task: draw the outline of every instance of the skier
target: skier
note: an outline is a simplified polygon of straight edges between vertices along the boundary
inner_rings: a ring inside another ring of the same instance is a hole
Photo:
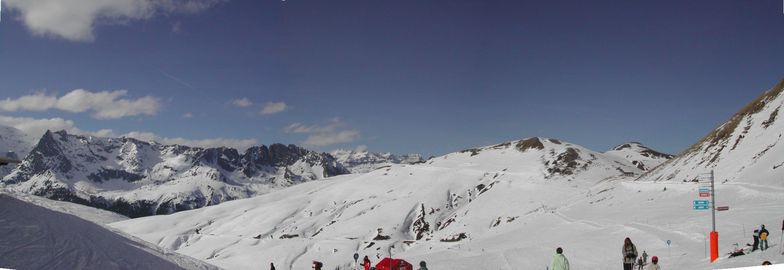
[[[643,262],[642,257],[639,257],[637,260],[637,264],[638,270],[643,270]]]
[[[759,247],[759,230],[754,230],[753,235],[753,239],[752,252],[756,251]]]
[[[768,229],[767,231],[763,223],[759,232],[760,244],[760,250],[765,251],[767,248],[768,250],[768,243],[767,239],[769,235]]]
[[[371,266],[371,262],[368,257],[369,256],[364,256],[362,264],[361,264],[364,268],[364,270],[369,270]]]
[[[646,251],[644,251],[642,255],[642,259],[643,263],[642,263],[643,265],[647,264],[648,253],[647,255]]]
[[[556,250],[556,254],[554,256],[552,264],[552,270],[569,270],[569,263],[567,259],[562,253],[563,253],[563,249],[559,246]]]
[[[276,269],[273,263],[271,261],[270,266],[270,270],[276,270]]]
[[[424,261],[420,261],[419,266],[420,264],[420,268],[417,270],[428,270],[426,266],[426,262]]]
[[[658,264],[658,258],[657,256],[653,256],[651,259],[651,265],[646,269],[651,270],[661,270],[660,266]]]
[[[322,270],[323,265],[324,264],[318,261],[313,261],[313,265],[312,268],[316,270]]]
[[[623,259],[623,264],[624,270],[633,270],[633,266],[635,262],[636,258],[638,254],[635,246],[630,239],[630,238],[627,237],[624,242],[623,248],[622,249],[622,253],[624,260]]]

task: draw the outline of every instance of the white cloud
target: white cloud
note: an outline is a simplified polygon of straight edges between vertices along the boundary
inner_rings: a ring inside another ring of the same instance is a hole
[[[94,30],[97,24],[120,24],[135,20],[149,19],[157,14],[178,13],[197,13],[226,0],[67,0],[6,0],[2,3],[11,10],[19,11],[20,19],[34,35],[45,36],[52,36],[74,41],[91,41],[95,39]]]
[[[300,123],[294,123],[284,128],[285,133],[309,134],[308,137],[301,143],[308,146],[315,146],[319,147],[343,143],[347,143],[355,141],[360,136],[360,132],[354,129],[349,128],[345,122],[338,118],[332,118],[324,125],[315,125],[307,126]]]
[[[185,113],[182,116],[182,118],[187,118],[185,119],[193,118],[193,114],[189,112]]]
[[[285,111],[288,107],[287,103],[280,101],[282,102],[267,102],[264,107],[261,113],[265,115],[273,114]]]
[[[0,100],[0,109],[7,111],[16,111],[20,110],[31,111],[44,111],[49,109],[55,106],[57,102],[57,98],[53,96],[49,96],[42,92],[31,95],[23,96],[14,100],[7,98],[4,100]]]
[[[60,118],[39,119],[26,117],[12,117],[0,115],[0,125],[13,127],[22,131],[27,134],[32,144],[36,143],[47,130],[56,131],[64,130],[72,134],[102,137],[119,137],[123,136],[148,141],[155,141],[166,145],[175,144],[207,148],[224,146],[237,149],[243,151],[259,143],[254,139],[241,139],[219,138],[204,139],[198,140],[178,137],[174,138],[163,137],[153,133],[136,131],[127,133],[122,135],[117,135],[112,129],[103,129],[96,131],[89,131],[78,128],[73,121]]]
[[[82,89],[76,89],[59,98],[57,96],[40,93],[20,97],[16,99],[10,99],[0,100],[0,109],[7,111],[44,111],[52,109],[57,109],[70,112],[79,113],[87,111],[93,111],[92,117],[100,119],[114,119],[131,116],[144,115],[156,115],[161,106],[160,102],[156,97],[147,96],[137,99],[121,99],[128,94],[126,90],[92,92]]]
[[[243,108],[252,106],[254,104],[247,98],[244,97],[239,99],[233,100],[231,101],[232,105],[236,106],[237,107]]]
[[[26,117],[18,117],[0,116],[0,125],[13,127],[20,130],[29,135],[30,138],[36,141],[48,130],[56,131],[65,130],[70,133],[84,135],[89,135],[103,137],[114,135],[111,129],[103,129],[96,131],[87,131],[77,128],[73,121],[60,118],[39,119]]]
[[[168,145],[174,144],[183,145],[206,148],[219,147],[227,147],[237,149],[243,151],[259,143],[254,139],[237,139],[217,138],[196,140],[177,137],[175,138],[162,137],[156,134],[148,132],[139,132],[135,131],[127,133],[121,136],[147,141],[153,141]]]

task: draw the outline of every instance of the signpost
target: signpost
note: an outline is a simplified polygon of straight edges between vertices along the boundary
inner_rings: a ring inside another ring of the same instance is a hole
[[[699,211],[711,209],[712,225],[712,230],[709,235],[710,237],[710,259],[713,263],[718,257],[718,233],[716,230],[715,211],[725,211],[729,210],[729,206],[718,207],[718,210],[715,204],[715,178],[714,171],[711,169],[710,176],[710,183],[701,181],[698,190],[698,199],[693,201],[693,209]],[[706,199],[710,197],[710,201]]]
[[[694,210],[708,210],[709,208],[709,201],[707,200],[694,200],[693,202],[693,206]]]

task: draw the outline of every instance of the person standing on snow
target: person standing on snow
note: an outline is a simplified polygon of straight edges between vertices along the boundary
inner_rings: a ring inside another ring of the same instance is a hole
[[[760,242],[760,250],[765,251],[767,248],[768,250],[768,241],[767,241],[769,234],[768,230],[766,230],[764,224],[761,227],[759,234]]]
[[[428,270],[426,266],[426,262],[424,261],[420,261],[419,266],[420,264],[420,268],[417,270]]]
[[[276,269],[273,263],[270,263],[270,268],[271,266],[270,270],[276,270]]]
[[[650,266],[648,266],[647,270],[661,270],[660,266],[658,264],[658,258],[657,256],[653,256],[651,259],[651,263],[652,262]]]
[[[622,247],[623,260],[623,264],[624,270],[633,270],[633,266],[635,262],[636,258],[638,254],[635,246],[630,239],[630,238],[627,237],[624,242],[623,249]]]
[[[752,252],[756,251],[759,247],[759,230],[754,230],[753,233],[753,239]]]
[[[369,270],[371,266],[371,262],[368,257],[369,256],[364,256],[362,264],[361,264],[364,268],[364,270]]]
[[[642,260],[643,264],[642,262],[643,265],[647,264],[648,253],[647,255],[646,251],[644,251],[642,255]]]
[[[569,263],[567,259],[562,253],[563,253],[563,249],[559,246],[556,250],[556,254],[554,256],[552,264],[552,270],[569,270]]]

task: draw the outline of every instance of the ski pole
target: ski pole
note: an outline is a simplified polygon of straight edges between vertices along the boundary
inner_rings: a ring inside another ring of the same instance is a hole
[[[782,245],[784,242],[784,230],[782,230],[782,235],[781,233],[779,248],[780,246],[780,253],[784,254],[784,252],[782,252]]]

